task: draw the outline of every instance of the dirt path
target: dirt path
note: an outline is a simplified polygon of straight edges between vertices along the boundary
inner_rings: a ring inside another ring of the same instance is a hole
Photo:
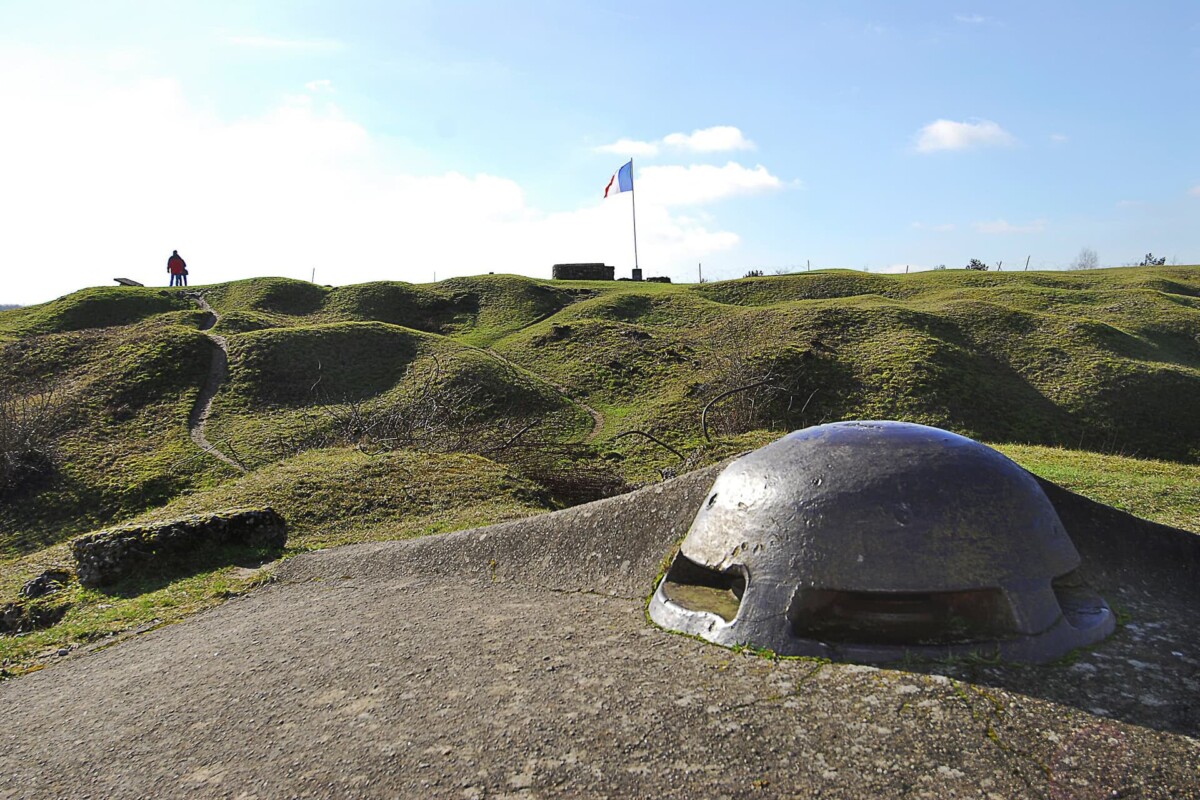
[[[216,346],[214,350],[207,379],[189,415],[188,425],[191,438],[195,444],[208,454],[242,473],[247,472],[247,468],[234,458],[223,453],[208,441],[205,434],[205,428],[215,395],[228,376],[228,356],[227,343],[224,337],[211,333],[205,333]],[[207,314],[199,330],[209,332],[220,318],[199,292],[187,294]]]
[[[585,438],[584,442],[593,442],[603,430],[605,425],[605,419],[599,411],[575,397],[567,388],[545,377],[520,366],[489,347],[480,349],[484,352],[518,372],[527,373],[552,387],[574,404],[584,410],[591,416],[593,423],[592,429]]]

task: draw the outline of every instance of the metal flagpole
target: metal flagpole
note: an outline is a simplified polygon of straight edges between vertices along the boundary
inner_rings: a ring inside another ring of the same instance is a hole
[[[635,256],[635,269],[639,268],[637,248],[636,225],[636,190],[633,179],[633,161],[631,157],[630,164],[630,174],[632,210],[633,214],[633,236]]]

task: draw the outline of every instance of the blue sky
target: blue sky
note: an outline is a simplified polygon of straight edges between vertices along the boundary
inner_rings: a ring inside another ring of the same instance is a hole
[[[1009,268],[1064,269],[1088,246],[1106,267],[1138,261],[1148,249],[1182,265],[1200,262],[1200,2],[823,3],[608,2],[53,2],[0,4],[0,269],[0,302],[38,302],[119,276],[166,284],[165,258],[176,247],[188,259],[195,283],[274,274],[340,284],[379,279],[422,281],[492,271],[548,277],[555,261],[607,261],[625,275],[633,264],[630,195],[601,199],[604,184],[621,164],[633,157],[640,261],[645,273],[685,280],[739,277],[747,270],[840,267],[885,272],[963,265],[973,257]]]

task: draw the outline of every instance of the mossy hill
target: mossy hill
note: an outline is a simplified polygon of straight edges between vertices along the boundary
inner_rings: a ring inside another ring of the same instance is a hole
[[[827,270],[694,285],[548,281],[505,275],[458,278],[428,285],[382,282],[333,288],[287,279],[255,279],[187,290],[125,287],[87,289],[45,304],[0,311],[0,412],[39,408],[51,465],[0,498],[0,603],[40,566],[57,563],[73,535],[135,519],[270,503],[291,522],[294,548],[426,533],[513,518],[597,497],[722,458],[806,425],[852,418],[898,419],[935,425],[1002,447],[1028,468],[1132,511],[1200,531],[1200,267],[1144,267],[1080,272],[988,273],[944,271],[894,276]],[[217,348],[210,334],[225,337],[229,372],[216,395],[206,429],[208,441],[249,468],[245,475],[200,451],[189,436],[189,421]],[[228,593],[228,582],[201,573],[179,584]],[[190,293],[198,290],[221,318],[211,332]]]

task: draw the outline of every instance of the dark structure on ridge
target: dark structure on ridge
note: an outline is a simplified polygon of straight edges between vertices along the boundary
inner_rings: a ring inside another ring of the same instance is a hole
[[[565,263],[563,264],[554,264],[552,268],[552,278],[558,280],[587,280],[610,281],[614,280],[615,267],[606,265],[602,263]]]

